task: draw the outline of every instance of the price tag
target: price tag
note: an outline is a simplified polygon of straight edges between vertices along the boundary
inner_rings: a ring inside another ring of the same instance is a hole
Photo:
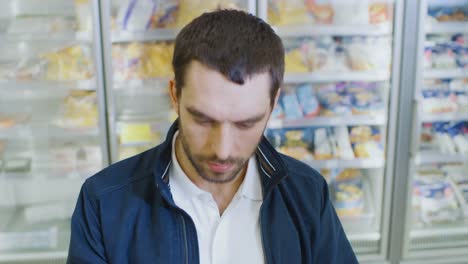
[[[128,124],[122,124],[121,129],[121,133],[120,137],[121,141],[121,144],[125,144],[141,142],[147,142],[151,141],[151,127],[149,123],[130,123]]]

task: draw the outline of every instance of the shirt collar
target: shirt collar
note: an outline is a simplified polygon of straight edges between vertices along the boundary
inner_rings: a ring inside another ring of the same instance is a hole
[[[197,186],[190,180],[181,167],[177,159],[175,152],[175,142],[179,132],[178,130],[174,135],[172,141],[172,147],[170,173],[170,185],[176,185],[181,190],[184,197],[190,198],[209,195],[211,197],[211,193],[203,190]],[[259,172],[257,162],[254,155],[249,159],[245,177],[236,194],[251,200],[258,201],[262,201],[262,190]]]

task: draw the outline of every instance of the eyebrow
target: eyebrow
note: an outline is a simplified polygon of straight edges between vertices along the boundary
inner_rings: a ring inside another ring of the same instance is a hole
[[[206,120],[213,121],[218,121],[214,118],[209,116],[209,115],[202,112],[198,110],[193,107],[188,106],[186,109],[191,115],[197,118],[208,119]],[[265,115],[265,113],[261,113],[243,120],[235,121],[235,123],[255,123],[263,119]]]

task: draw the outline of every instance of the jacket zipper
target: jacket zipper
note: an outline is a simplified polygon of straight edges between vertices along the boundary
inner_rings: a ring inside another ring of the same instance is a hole
[[[188,248],[187,237],[186,226],[184,218],[182,214],[180,214],[181,220],[182,220],[183,230],[184,242],[185,258],[185,263],[188,264]]]

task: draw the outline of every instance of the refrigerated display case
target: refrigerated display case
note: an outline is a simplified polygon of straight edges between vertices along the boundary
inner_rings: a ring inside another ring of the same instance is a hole
[[[279,151],[303,161],[321,172],[329,183],[331,198],[347,234],[360,262],[386,261],[389,233],[390,196],[392,188],[392,162],[393,151],[395,128],[395,110],[398,93],[400,28],[402,2],[382,0],[368,1],[336,0],[324,1],[298,1],[271,0],[259,2],[259,15],[271,24],[283,40],[285,51],[286,72],[279,102],[273,113],[266,135]]]
[[[51,264],[54,260],[63,262],[68,250],[69,236],[69,222],[81,185],[87,177],[95,173],[108,163],[104,99],[99,44],[99,33],[95,28],[92,2],[81,0],[72,1],[54,0],[11,0],[2,4],[0,12],[0,138],[0,262],[43,260]]]
[[[141,1],[113,0],[115,1],[102,1],[102,5],[103,45],[106,69],[106,87],[107,91],[109,131],[112,162],[118,161],[141,152],[158,144],[165,138],[166,132],[177,116],[171,109],[168,93],[169,80],[172,76],[172,62],[173,42],[179,30],[194,18],[204,12],[220,8],[236,8],[255,14],[256,10],[256,1],[250,0],[217,0],[203,1],[199,0]]]
[[[467,62],[468,46],[468,0],[439,1],[435,0],[422,0],[417,3],[418,22],[413,41],[417,43],[416,47],[414,85],[409,88],[413,94],[413,111],[410,152],[407,185],[408,201],[406,205],[406,222],[401,254],[404,262],[431,261],[438,263],[448,263],[453,259],[454,263],[465,263],[468,258],[468,232],[467,197],[468,147],[468,66]]]

